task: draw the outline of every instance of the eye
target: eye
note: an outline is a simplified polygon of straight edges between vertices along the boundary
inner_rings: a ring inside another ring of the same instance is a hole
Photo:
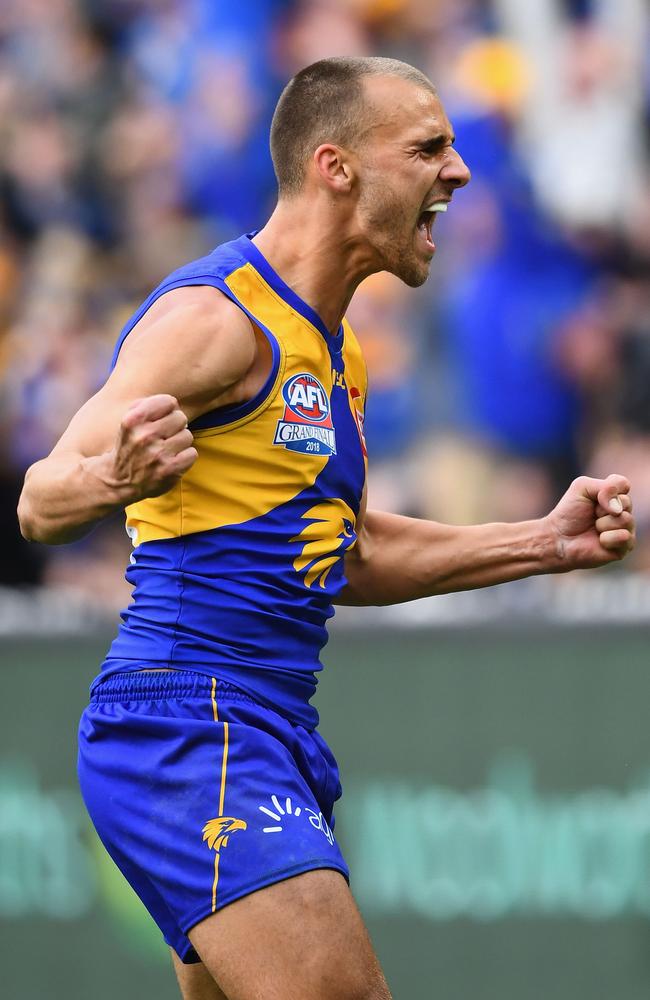
[[[448,144],[444,142],[434,140],[422,146],[417,150],[420,155],[428,159],[443,155],[448,147]]]

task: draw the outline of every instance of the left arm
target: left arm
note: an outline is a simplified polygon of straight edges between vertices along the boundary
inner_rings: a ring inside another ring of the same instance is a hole
[[[579,568],[589,568],[620,560],[634,547],[634,530],[629,482],[623,476],[611,475],[605,481],[582,477],[574,481],[553,511],[539,520],[513,523],[454,526],[382,512],[362,510],[358,524],[358,542],[345,558],[345,570],[348,583],[336,603],[354,605],[384,605],[404,602],[428,596],[489,586],[537,574],[563,572]]]

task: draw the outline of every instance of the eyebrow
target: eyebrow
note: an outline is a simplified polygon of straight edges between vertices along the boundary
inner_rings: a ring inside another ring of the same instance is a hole
[[[442,148],[449,143],[453,145],[456,140],[455,134],[441,133],[435,136],[414,142],[413,147],[419,150],[429,152],[434,152]]]

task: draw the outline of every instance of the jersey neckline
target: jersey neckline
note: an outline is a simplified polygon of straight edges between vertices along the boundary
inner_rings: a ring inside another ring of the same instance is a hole
[[[344,338],[343,322],[335,335],[331,334],[318,313],[295,292],[279,275],[273,268],[251,239],[260,231],[254,230],[235,241],[235,245],[242,254],[256,269],[272,289],[322,335],[331,351],[338,354],[342,351]]]

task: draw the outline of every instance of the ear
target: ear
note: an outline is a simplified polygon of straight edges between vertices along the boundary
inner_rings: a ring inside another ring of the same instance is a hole
[[[345,150],[338,146],[331,144],[322,144],[314,151],[313,162],[318,176],[329,188],[341,193],[345,193],[351,189],[354,178],[354,173],[349,155]]]

